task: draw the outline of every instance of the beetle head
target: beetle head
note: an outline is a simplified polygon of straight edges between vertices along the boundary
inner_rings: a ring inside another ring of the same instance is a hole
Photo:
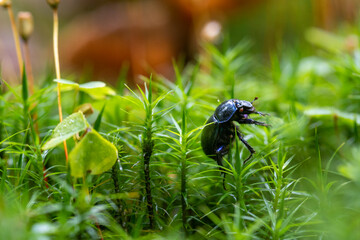
[[[253,105],[252,106],[253,101],[251,102],[243,100],[237,100],[235,103],[237,110],[240,114],[247,114],[254,113],[255,111],[255,109]],[[255,101],[257,98],[254,99],[254,100]]]

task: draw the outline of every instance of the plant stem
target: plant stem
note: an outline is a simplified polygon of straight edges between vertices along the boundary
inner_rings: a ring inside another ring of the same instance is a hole
[[[58,47],[58,13],[57,8],[53,8],[53,43],[54,57],[55,63],[56,77],[57,79],[61,79],[60,70],[59,58]],[[60,122],[62,122],[63,118],[62,112],[61,101],[61,87],[60,83],[57,83],[57,94],[59,118]],[[66,165],[68,162],[68,153],[66,141],[63,142],[64,145],[64,149],[66,161]]]
[[[20,72],[20,76],[22,76],[23,70],[23,60],[21,52],[20,44],[19,35],[16,25],[14,16],[11,5],[7,7],[8,12],[12,29],[14,39],[15,43],[16,50],[18,62]]]
[[[117,160],[113,167],[111,172],[114,186],[114,191],[116,194],[120,194],[120,182],[119,178],[120,174],[119,165],[120,165],[119,160]],[[114,217],[117,222],[123,227],[124,227],[123,222],[124,224],[123,218],[124,218],[123,214],[123,210],[124,206],[125,205],[121,199],[116,199],[115,202],[117,205],[118,209],[118,213],[116,213]]]
[[[182,157],[181,166],[181,196],[182,214],[182,220],[183,226],[185,233],[187,232],[186,225],[187,225],[186,206],[185,195],[186,197],[186,156],[184,156]]]
[[[23,46],[25,59],[25,65],[23,71],[26,69],[25,75],[26,73],[26,86],[24,86],[25,84],[24,79],[23,82],[23,87],[25,87],[26,87],[26,92],[28,89],[31,95],[34,91],[34,80],[32,70],[28,40],[24,40],[23,42]],[[36,145],[37,149],[37,154],[38,158],[37,167],[38,169],[38,162],[42,163],[41,156],[41,151],[39,147],[39,142],[38,140],[40,135],[37,121],[37,114],[35,111],[34,113],[31,117],[29,114],[29,121],[31,128],[30,130],[32,134],[34,144]],[[27,119],[27,115],[31,112],[29,109],[30,107],[27,101],[25,102],[24,103],[24,119]],[[46,168],[44,164],[42,167],[42,171],[43,177],[45,184],[46,187],[48,187],[48,180],[46,176]],[[27,126],[27,123],[26,126],[24,123],[24,130]]]
[[[24,44],[23,45],[25,61],[25,64],[27,73],[27,77],[29,81],[29,89],[31,95],[34,91],[34,81],[32,67],[30,58],[30,54],[28,41],[23,41]]]
[[[23,111],[23,129],[26,130],[28,127],[28,112],[29,108],[28,103],[28,86],[26,73],[25,68],[25,66],[23,66],[22,75],[22,91]],[[18,162],[18,168],[22,170],[20,172],[19,170],[19,178],[18,185],[20,185],[20,181],[23,169],[22,169],[23,161],[27,159],[25,152],[30,144],[29,141],[29,132],[25,131],[25,135],[23,141],[23,150],[24,152],[20,154]]]
[[[152,80],[150,76],[149,86],[147,94],[147,103],[145,100],[145,107],[146,115],[145,124],[145,129],[143,133],[142,144],[142,154],[144,162],[144,170],[145,188],[147,204],[149,219],[151,229],[154,229],[154,210],[151,189],[150,164],[150,160],[152,155],[154,146],[154,142],[152,138],[153,130],[152,126],[153,122],[153,118],[152,95]]]
[[[152,154],[153,148],[152,134],[151,127],[151,120],[147,125],[144,136],[143,141],[143,150],[144,168],[145,188],[148,212],[150,224],[150,228],[154,230],[154,213],[152,197],[151,190],[150,169],[150,159]]]
[[[30,54],[28,40],[24,40],[23,43],[24,54],[25,60],[25,64],[28,82],[29,84],[29,90],[30,94],[33,94],[34,92],[34,80],[33,75],[31,62],[30,58]],[[40,135],[39,131],[39,127],[37,121],[37,114],[35,111],[32,117],[34,121],[35,126],[35,130],[38,136]]]
[[[273,229],[272,236],[273,234],[273,239],[278,239],[281,237],[280,234],[281,223],[283,222],[283,206],[284,198],[286,193],[286,189],[283,189],[284,181],[284,177],[283,168],[285,160],[285,155],[284,157],[283,150],[284,152],[282,145],[280,145],[278,152],[277,160],[277,164],[273,164],[274,168],[274,186],[275,190],[273,204],[273,210],[275,217],[275,221],[273,224]]]
[[[187,104],[185,99],[184,102],[182,114],[182,122],[181,143],[181,154],[182,152],[181,161],[181,196],[182,216],[182,222],[185,235],[187,235],[187,216],[186,212],[187,208],[186,203],[186,195],[187,197],[186,189],[186,185],[187,155],[187,138],[186,133],[187,129],[186,116],[186,110]],[[186,95],[184,98],[186,99]]]
[[[54,56],[56,75],[57,79],[61,79],[60,72],[59,56],[58,49],[58,21],[58,13],[57,9],[53,9],[53,44]],[[61,120],[62,118],[62,114],[60,114],[61,116]]]
[[[319,142],[318,136],[318,132],[316,127],[315,129],[315,144],[317,153],[318,161],[318,178],[319,184],[321,188],[321,192],[323,195],[324,191],[324,183],[323,178],[322,161]]]
[[[95,223],[98,230],[100,239],[103,240],[104,240],[103,236],[102,231],[98,223],[96,221]]]

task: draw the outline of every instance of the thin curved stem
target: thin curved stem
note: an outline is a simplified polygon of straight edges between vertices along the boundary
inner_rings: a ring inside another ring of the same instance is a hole
[[[60,73],[59,55],[58,50],[58,24],[58,13],[57,9],[54,9],[53,12],[53,43],[54,57],[56,74],[56,78],[59,79],[61,78]],[[62,113],[61,116],[62,118]]]
[[[55,63],[56,77],[57,79],[61,79],[60,70],[59,58],[58,45],[58,13],[57,8],[53,9],[53,43],[54,57]],[[60,83],[57,83],[57,94],[59,118],[59,119],[61,123],[63,119],[61,101],[61,88]],[[66,141],[63,142],[64,146],[64,149],[66,161],[67,164],[68,160],[68,153]]]
[[[23,45],[24,55],[25,63],[27,74],[27,75],[29,82],[29,89],[31,94],[35,93],[34,92],[34,81],[32,67],[30,57],[30,53],[28,41],[23,41]]]

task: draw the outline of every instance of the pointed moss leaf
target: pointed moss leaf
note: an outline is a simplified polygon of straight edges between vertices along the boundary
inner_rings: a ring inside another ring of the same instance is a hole
[[[100,174],[106,171],[112,167],[116,161],[118,155],[116,147],[111,143],[104,138],[98,133],[94,130],[90,131],[92,132],[87,133],[83,139],[79,142],[71,152],[69,156],[69,160],[71,169],[71,175],[79,178],[83,177],[88,173],[95,175]]]
[[[106,103],[105,103],[102,108],[97,118],[96,119],[95,123],[94,124],[94,129],[97,131],[99,131],[102,118],[103,114],[105,109]]]
[[[28,92],[28,83],[27,76],[25,68],[25,65],[23,65],[22,82],[22,94],[23,102],[25,103],[27,101],[29,93]]]
[[[42,150],[46,150],[54,147],[61,143],[65,140],[71,137],[77,133],[86,129],[88,124],[82,112],[78,112],[72,114],[66,118],[60,123],[58,124],[54,130],[52,135],[49,141],[46,142],[42,148]]]
[[[80,90],[90,95],[92,98],[97,99],[103,99],[107,96],[111,95],[112,96],[116,95],[116,92],[112,89],[110,87],[104,86],[106,87],[92,88],[80,88]]]
[[[79,85],[80,89],[88,89],[101,88],[106,86],[107,85],[103,82],[99,81],[93,81],[85,83]]]

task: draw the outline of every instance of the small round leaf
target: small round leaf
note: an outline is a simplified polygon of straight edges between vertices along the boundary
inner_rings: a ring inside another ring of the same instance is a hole
[[[69,160],[71,169],[71,175],[79,178],[84,177],[88,173],[95,175],[100,174],[108,170],[113,166],[117,159],[118,153],[116,147],[111,143],[104,138],[92,128],[91,132],[87,133],[83,139],[79,142],[71,152],[69,156]]]

